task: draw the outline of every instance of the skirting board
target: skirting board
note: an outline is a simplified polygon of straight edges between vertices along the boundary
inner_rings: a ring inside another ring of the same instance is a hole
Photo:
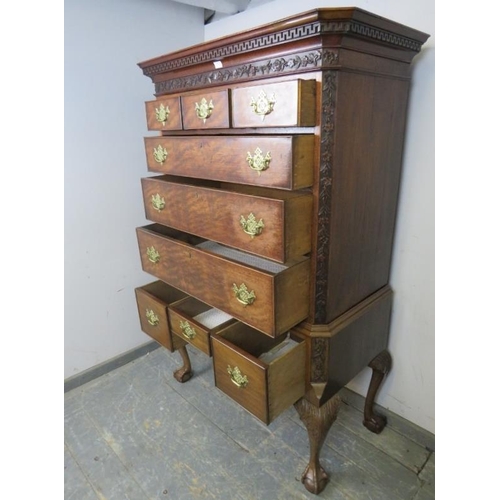
[[[82,372],[79,373],[65,380],[64,385],[64,391],[67,392],[110,372],[115,369],[120,367],[153,351],[162,346],[155,341],[151,341]],[[376,411],[387,416],[388,420],[388,426],[397,432],[407,436],[414,441],[424,446],[430,451],[435,451],[435,436],[428,431],[418,426],[398,415],[376,404],[374,406]],[[363,412],[365,399],[364,397],[345,387],[338,392],[343,402]]]
[[[162,346],[155,341],[151,341],[128,351],[97,365],[64,380],[64,391],[65,393],[95,379],[140,357]]]

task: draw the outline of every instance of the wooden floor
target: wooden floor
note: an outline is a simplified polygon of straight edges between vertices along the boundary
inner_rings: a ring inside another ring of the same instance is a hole
[[[318,498],[305,490],[300,480],[309,452],[306,432],[293,407],[267,427],[261,423],[214,387],[210,358],[190,349],[195,377],[182,385],[173,379],[172,371],[180,365],[178,355],[161,348],[67,393],[65,397],[65,500],[184,500],[201,499],[230,500],[282,500]],[[389,425],[378,437],[362,427],[361,403],[343,394],[350,404],[343,404],[322,451],[322,463],[332,479],[319,498],[330,499],[380,500],[403,499],[425,500],[434,498],[434,463],[433,440],[430,434],[406,424],[398,417],[389,418]]]

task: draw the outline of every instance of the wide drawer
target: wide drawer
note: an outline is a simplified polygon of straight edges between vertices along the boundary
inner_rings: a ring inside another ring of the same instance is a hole
[[[311,186],[313,182],[314,136],[310,135],[272,137],[268,136],[234,137],[227,136],[175,137],[145,137],[145,147],[148,167],[149,171],[203,179],[210,179],[249,185],[264,186],[282,189],[293,190]]]
[[[193,94],[189,94],[181,96],[181,101],[183,124],[184,129],[205,129],[230,128],[228,90],[218,91],[213,91],[207,90],[202,92]]]
[[[172,336],[169,326],[168,315],[168,309],[169,305],[187,297],[185,293],[167,284],[160,281],[156,281],[135,289],[136,298],[142,331],[171,351],[174,351],[187,343],[176,336]]]
[[[245,192],[238,192],[238,186],[226,185],[227,190],[216,187],[218,183],[195,183],[179,182],[178,178],[162,176],[142,179],[142,188],[147,219],[214,241],[280,262],[285,262],[308,253],[311,247],[312,205],[312,194],[270,190],[261,188],[239,188]]]
[[[206,354],[211,356],[210,334],[214,333],[227,326],[235,322],[234,318],[221,311],[210,306],[192,297],[188,297],[169,308],[169,316],[171,331],[183,340],[188,342]]]
[[[238,322],[212,335],[214,373],[216,386],[267,425],[281,413],[303,396],[305,392],[306,344],[299,339],[292,339],[286,335],[276,339],[270,339],[244,324]]]
[[[296,80],[262,85],[234,87],[231,92],[232,112],[233,128],[260,127],[307,126],[316,126],[316,80]]]
[[[309,299],[309,276],[310,258],[301,257],[289,265],[279,264],[257,257],[157,224],[137,228],[138,241],[143,270],[210,305],[248,324],[272,337],[278,336],[308,317]]]
[[[154,101],[149,101],[145,103],[146,109],[147,124],[148,130],[182,130],[182,124],[181,118],[180,97],[169,97],[167,98],[159,98]]]

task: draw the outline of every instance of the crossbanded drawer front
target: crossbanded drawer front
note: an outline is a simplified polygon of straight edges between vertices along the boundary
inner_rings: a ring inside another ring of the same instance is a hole
[[[290,339],[285,335],[280,338],[270,339],[244,324],[237,322],[212,335],[213,356],[215,383],[218,388],[266,424],[270,423],[280,414],[304,395],[306,375],[306,346],[304,341]],[[273,355],[272,350],[278,350]],[[287,347],[281,347],[288,343]]]
[[[290,265],[278,264],[231,249],[158,224],[148,226],[137,229],[138,240],[143,270],[200,300],[252,326],[262,332],[273,337],[281,334],[307,317],[309,304],[309,258],[302,257]]]
[[[189,297],[169,307],[169,318],[171,331],[183,340],[188,342],[192,345],[211,357],[210,333],[214,333],[236,321],[228,315],[192,297]]]
[[[180,99],[179,97],[170,97],[168,98],[159,98],[154,101],[149,101],[145,103],[146,108],[147,126],[148,130],[182,130]]]
[[[285,262],[308,253],[311,248],[312,195],[259,189],[239,188],[245,192],[238,192],[238,187],[226,186],[230,191],[214,187],[205,187],[199,183],[191,184],[166,176],[141,179],[147,219],[279,262]],[[214,183],[206,185],[218,186]]]
[[[135,289],[136,299],[141,326],[142,331],[151,337],[169,350],[174,351],[187,343],[179,338],[171,336],[168,315],[168,309],[169,305],[187,297],[187,295],[179,290],[167,284],[160,281],[156,281]]]
[[[233,128],[257,127],[308,126],[316,126],[316,80],[295,80],[277,83],[254,85],[250,86],[246,85],[233,87],[231,93]]]
[[[179,137],[148,137],[144,138],[148,170],[154,172],[204,179],[209,179],[242,184],[292,190],[308,187],[313,184],[314,135],[298,135],[273,137],[265,136],[239,137],[221,136]]]
[[[183,125],[184,130],[197,129],[210,129],[229,128],[230,126],[229,105],[228,90],[218,91],[212,91],[208,90],[198,93],[185,95],[181,96],[181,102]]]

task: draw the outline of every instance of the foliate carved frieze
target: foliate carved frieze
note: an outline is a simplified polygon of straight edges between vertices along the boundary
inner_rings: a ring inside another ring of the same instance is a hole
[[[313,338],[311,341],[311,382],[316,383],[327,382],[327,366],[328,344],[329,338]]]
[[[324,71],[323,76],[321,103],[321,133],[319,179],[318,214],[317,243],[317,252],[315,302],[315,322],[321,324],[326,323],[327,292],[330,240],[331,210],[332,197],[334,132],[337,80],[337,73],[333,71]]]
[[[236,81],[269,76],[276,76],[303,69],[311,69],[323,67],[323,63],[329,66],[338,63],[338,52],[331,50],[318,50],[305,53],[300,53],[292,56],[268,59],[263,61],[221,69],[189,76],[177,78],[156,83],[155,87],[155,91],[157,95],[205,86],[222,84],[236,82]]]
[[[350,20],[348,21],[318,21],[286,29],[250,39],[237,42],[183,57],[151,65],[143,69],[144,74],[149,77],[177,69],[208,62],[218,61],[230,56],[247,52],[254,50],[287,42],[292,40],[296,41],[319,34],[346,34],[350,33],[398,47],[418,52],[423,44],[418,41],[356,21]]]

